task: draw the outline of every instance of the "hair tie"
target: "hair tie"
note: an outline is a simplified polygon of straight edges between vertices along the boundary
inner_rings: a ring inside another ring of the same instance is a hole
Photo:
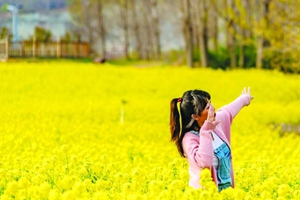
[[[182,130],[182,118],[181,114],[180,103],[182,102],[182,98],[179,98],[177,101],[177,107],[179,115],[179,122],[180,126],[179,137],[181,136]]]

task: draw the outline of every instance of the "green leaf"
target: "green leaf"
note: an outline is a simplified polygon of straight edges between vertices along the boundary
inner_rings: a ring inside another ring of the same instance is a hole
[[[3,4],[0,8],[0,12],[5,11],[7,11],[8,4],[7,3]]]

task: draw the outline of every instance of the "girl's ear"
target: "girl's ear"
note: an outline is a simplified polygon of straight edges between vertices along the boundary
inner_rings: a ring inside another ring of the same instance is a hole
[[[199,117],[194,114],[191,115],[192,119],[197,120],[198,118]]]

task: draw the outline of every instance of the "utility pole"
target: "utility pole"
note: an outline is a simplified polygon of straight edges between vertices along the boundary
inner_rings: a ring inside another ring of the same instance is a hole
[[[11,11],[12,13],[12,28],[13,38],[13,42],[18,42],[19,38],[18,40],[18,12],[19,10],[17,6],[13,5],[6,5],[7,10]]]

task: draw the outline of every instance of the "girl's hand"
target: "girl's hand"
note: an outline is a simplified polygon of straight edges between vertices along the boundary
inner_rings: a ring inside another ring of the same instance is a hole
[[[244,87],[242,91],[242,94],[240,95],[245,95],[249,97],[249,99],[250,99],[248,104],[246,105],[249,105],[251,101],[251,100],[255,97],[251,96],[250,88],[249,86],[247,91],[246,87]]]
[[[208,111],[207,120],[208,121],[214,124],[215,126],[221,122],[219,121],[215,121],[216,113],[215,114],[215,109],[211,103]]]

